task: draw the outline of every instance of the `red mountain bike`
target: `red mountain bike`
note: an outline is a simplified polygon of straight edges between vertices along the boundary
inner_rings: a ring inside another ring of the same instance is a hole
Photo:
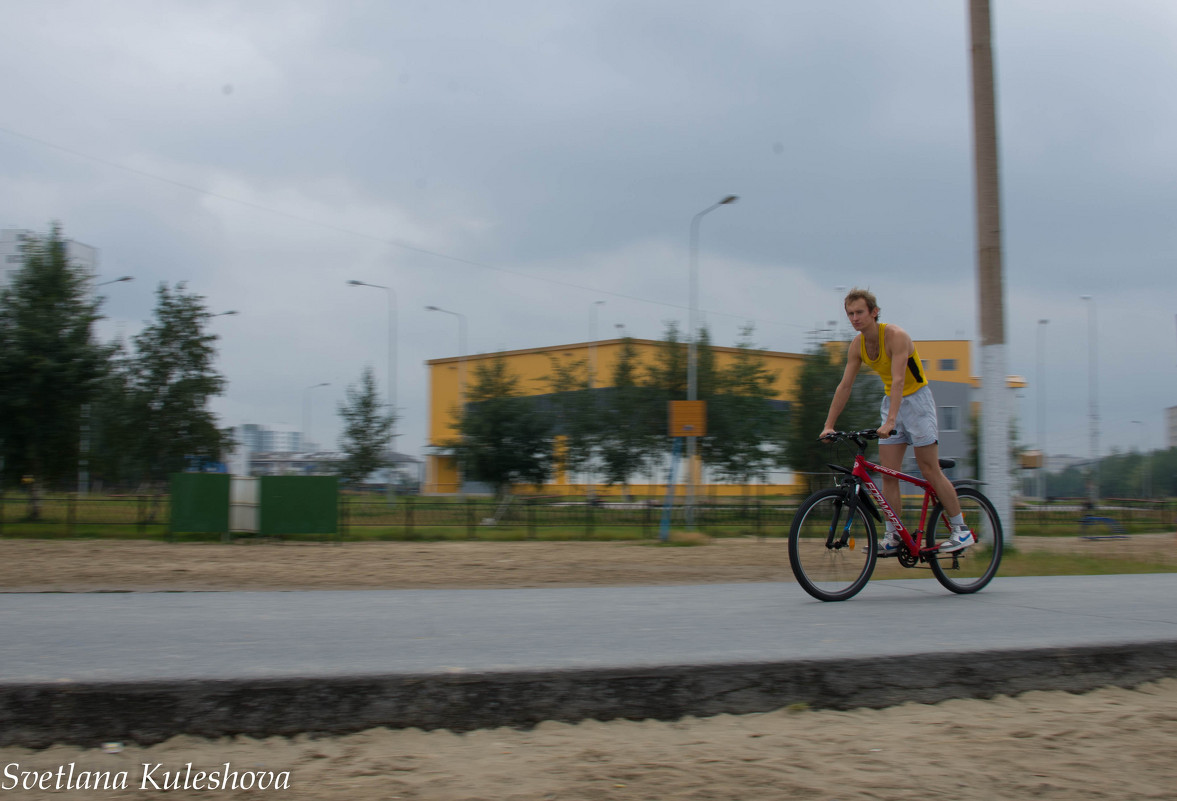
[[[862,590],[873,574],[877,558],[895,558],[905,569],[926,566],[943,586],[956,593],[974,593],[988,584],[996,574],[1002,555],[1003,540],[1001,522],[991,502],[967,479],[953,482],[967,523],[972,530],[977,543],[959,552],[940,554],[936,542],[938,529],[946,536],[951,530],[949,519],[928,481],[869,462],[864,455],[870,440],[879,439],[876,429],[850,432],[836,432],[826,438],[828,442],[852,441],[859,447],[852,469],[830,463],[829,467],[841,474],[838,486],[813,493],[800,505],[791,525],[788,545],[791,568],[800,585],[812,596],[823,601],[847,600]],[[905,527],[871,478],[872,472],[892,476],[924,490],[919,526],[913,534]],[[878,557],[875,522],[883,522],[884,516],[895,523],[901,543],[894,556]],[[954,460],[940,459],[942,468],[954,467]]]

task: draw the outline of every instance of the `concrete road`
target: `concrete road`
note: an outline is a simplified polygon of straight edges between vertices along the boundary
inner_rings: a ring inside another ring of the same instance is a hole
[[[976,596],[954,596],[932,580],[877,581],[851,602],[817,603],[792,583],[560,589],[230,593],[0,594],[0,731],[0,740],[31,742],[74,726],[77,740],[116,736],[79,707],[107,710],[150,688],[154,698],[125,723],[147,740],[176,731],[278,731],[349,728],[339,705],[362,711],[355,723],[463,727],[461,721],[518,724],[551,717],[671,716],[686,712],[751,711],[748,703],[722,704],[731,682],[757,691],[753,709],[793,702],[879,705],[908,697],[929,698],[928,687],[953,685],[944,698],[1054,686],[1078,689],[1103,683],[1132,683],[1177,671],[1177,573],[1127,576],[1000,578]],[[276,703],[291,704],[310,691],[316,697],[301,722],[254,699],[249,725],[219,698],[212,722],[201,700],[230,687],[243,698],[262,698],[266,689],[283,688]],[[830,683],[831,670],[849,670],[870,686],[840,691]],[[972,680],[932,679],[963,666]],[[422,702],[421,687],[433,687],[437,710]],[[194,704],[187,716],[174,714],[178,697]],[[570,692],[577,698],[564,710],[551,699]],[[154,720],[151,704],[167,706],[169,718]],[[38,722],[29,702],[54,724]]]

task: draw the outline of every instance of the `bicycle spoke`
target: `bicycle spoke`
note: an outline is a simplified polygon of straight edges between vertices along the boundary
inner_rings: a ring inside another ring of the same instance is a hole
[[[968,593],[975,592],[988,584],[997,572],[1003,549],[1001,524],[995,509],[985,496],[973,487],[958,488],[958,495],[966,523],[973,532],[977,544],[956,553],[930,557],[930,565],[936,577],[946,588],[958,593]],[[928,531],[928,545],[947,536],[950,528],[945,519],[942,508],[937,506]]]
[[[876,542],[873,526],[860,507],[851,513],[846,503],[844,490],[826,490],[815,494],[803,502],[794,519],[790,533],[789,550],[792,569],[800,584],[813,596],[826,601],[843,600],[856,594],[869,579],[874,567]]]

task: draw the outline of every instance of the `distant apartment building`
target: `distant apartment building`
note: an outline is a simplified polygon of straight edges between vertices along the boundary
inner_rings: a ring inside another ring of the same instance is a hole
[[[300,431],[270,428],[259,424],[244,424],[231,429],[237,447],[227,460],[230,472],[237,475],[334,475],[347,455],[339,451],[321,450]],[[416,491],[421,481],[422,461],[406,454],[393,452],[391,469],[383,468],[373,473],[365,483],[374,486],[387,486],[390,481],[403,491]]]
[[[233,430],[234,435],[240,446],[251,452],[278,452],[291,453],[306,450],[311,443],[305,442],[303,433],[298,431],[273,429],[256,424],[245,424]]]
[[[23,245],[30,238],[42,236],[38,232],[26,229],[1,229],[0,234],[0,288],[8,286],[15,275],[23,267]],[[92,281],[97,276],[98,262],[98,250],[91,246],[67,239],[66,244],[68,257],[72,263],[81,268]]]
[[[1167,447],[1172,448],[1177,447],[1177,405],[1166,409],[1166,415]]]

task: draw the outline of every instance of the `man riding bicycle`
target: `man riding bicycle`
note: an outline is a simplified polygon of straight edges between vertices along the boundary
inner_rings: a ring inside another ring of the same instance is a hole
[[[898,326],[878,322],[880,310],[875,296],[868,290],[854,288],[844,299],[845,312],[857,334],[849,345],[844,373],[833,397],[821,437],[834,433],[834,425],[847,403],[860,367],[865,364],[879,374],[887,390],[880,405],[884,421],[878,429],[880,465],[899,471],[908,445],[912,444],[920,472],[931,485],[950,518],[951,530],[949,538],[939,543],[940,554],[960,551],[976,543],[973,535],[964,521],[956,491],[939,466],[938,445],[938,425],[934,400],[916,348],[909,335]],[[881,492],[898,516],[901,508],[901,496],[898,478],[883,475]],[[897,555],[901,543],[894,524],[888,518],[885,535],[879,546],[879,556]]]

